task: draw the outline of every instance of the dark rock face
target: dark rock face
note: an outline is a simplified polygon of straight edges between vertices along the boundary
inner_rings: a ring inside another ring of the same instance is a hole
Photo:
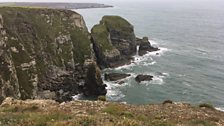
[[[139,83],[142,81],[151,81],[153,77],[154,76],[148,75],[139,75],[134,79]]]
[[[59,101],[67,101],[72,99],[70,97],[78,93],[82,93],[82,89],[89,90],[89,94],[106,94],[105,87],[100,80],[100,71],[96,74],[92,73],[94,75],[98,75],[94,78],[92,78],[92,82],[88,81],[90,74],[90,68],[85,65],[85,61],[89,59],[94,59],[94,55],[89,34],[82,16],[73,11],[65,10],[35,8],[0,7],[0,12],[0,101],[6,97],[12,97],[20,99],[31,99],[40,98],[53,99]],[[93,85],[92,89],[90,88],[92,83]]]
[[[101,68],[114,67],[120,66],[122,65],[129,64],[131,59],[132,59],[132,55],[136,54],[136,44],[134,30],[133,26],[126,20],[118,16],[104,16],[100,22],[100,24],[94,26],[91,31],[92,39],[93,44],[97,59],[98,63],[99,64]]]
[[[134,31],[134,27],[128,21],[121,17],[117,16],[104,16],[101,21],[107,28],[109,32],[111,37],[112,43],[121,53],[123,55],[127,56],[135,54],[136,50],[136,39]]]
[[[98,64],[102,67],[101,68],[109,67],[113,67],[114,65],[114,61],[119,61],[121,58],[120,52],[112,45],[109,32],[108,32],[106,27],[103,25],[96,25],[92,28],[91,33],[92,39],[91,39],[93,44],[93,48],[95,52],[95,56],[96,54]]]
[[[118,16],[104,16],[100,22],[100,24],[93,26],[90,36],[82,16],[75,12],[67,10],[63,10],[36,8],[0,7],[0,102],[7,97],[11,97],[19,99],[33,99],[37,98],[52,99],[62,102],[71,100],[73,96],[79,93],[83,93],[87,96],[94,96],[105,95],[107,92],[105,87],[106,87],[101,78],[99,66],[101,68],[115,67],[131,63],[132,57],[136,52],[136,40],[133,26],[126,20]],[[159,49],[151,46],[146,37],[142,39],[137,39],[140,47],[139,54],[144,54],[148,51],[154,51]],[[107,79],[113,81],[122,79],[129,76],[128,74],[117,74],[113,73],[106,76]],[[140,82],[146,80],[150,80],[150,77],[141,76],[136,79]]]
[[[73,96],[79,93],[82,93],[80,89],[80,88],[84,83],[86,76],[87,68],[81,65],[77,65],[72,69],[62,70],[54,67],[50,68],[49,69],[49,70],[45,77],[44,81],[41,82],[38,86],[39,92],[38,90],[38,95],[40,98],[49,99],[53,99],[60,102],[67,101],[71,101]]]
[[[87,75],[84,86],[83,90],[85,95],[88,96],[95,96],[106,95],[107,91],[106,89],[106,85],[102,83],[104,82],[103,81],[101,77],[101,72],[99,68],[96,64],[97,63],[91,62],[89,63],[87,63],[87,69],[88,67]]]
[[[110,81],[115,81],[123,79],[132,75],[128,74],[116,73],[106,73],[104,76],[105,80]]]
[[[143,37],[143,39],[138,39],[140,38],[136,39],[136,40],[139,46],[139,51],[138,49],[139,52],[137,53],[141,56],[145,55],[148,51],[149,52],[158,51],[160,49],[152,46],[151,45],[149,41],[148,42],[148,37]]]

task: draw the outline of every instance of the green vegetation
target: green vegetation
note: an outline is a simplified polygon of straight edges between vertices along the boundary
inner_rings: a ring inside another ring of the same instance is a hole
[[[91,33],[94,40],[98,45],[103,52],[106,52],[111,50],[115,48],[112,44],[109,39],[109,32],[107,30],[106,26],[101,24],[97,24],[99,25],[96,25],[92,28]]]
[[[117,104],[111,104],[107,106],[106,107],[103,111],[109,114],[114,115],[122,116],[123,115],[131,115],[131,113],[127,112],[125,108],[124,107],[124,106]]]
[[[76,29],[72,31],[71,38],[73,42],[74,50],[73,49],[74,53],[74,58],[75,62],[82,63],[84,63],[85,59],[90,58],[91,56],[91,51],[90,47],[91,43],[90,39],[88,38],[88,34],[85,32],[78,29]]]
[[[224,125],[224,113],[219,111],[208,109],[203,110],[200,108],[191,106],[188,104],[179,103],[163,105],[164,104],[156,105],[132,105],[116,103],[96,101],[74,101],[69,103],[61,104],[51,101],[38,100],[32,101],[22,101],[14,100],[9,102],[9,104],[5,104],[5,101],[0,107],[0,124],[4,126],[12,126],[17,125],[24,126],[28,126],[32,125],[37,126],[65,126],[69,125],[74,126],[175,126],[179,125],[186,126],[220,126]]]
[[[104,16],[101,21],[100,23],[105,25],[109,31],[114,31],[114,30],[120,33],[120,36],[123,36],[125,39],[125,37],[129,37],[130,34],[134,32],[133,26],[126,20],[123,18],[119,16]]]
[[[189,125],[196,126],[216,126],[216,124],[215,123],[208,120],[193,120],[189,122]]]
[[[98,99],[100,101],[106,101],[106,96],[99,96]]]
[[[77,22],[73,15],[79,15],[74,12],[66,10],[62,10],[50,9],[35,7],[13,7],[11,4],[10,7],[4,7],[0,7],[0,15],[2,16],[4,23],[4,28],[8,34],[4,35],[7,37],[6,43],[8,50],[12,50],[7,53],[8,60],[12,61],[15,68],[18,79],[21,96],[22,99],[33,98],[34,81],[41,81],[41,80],[45,74],[48,67],[53,65],[54,66],[65,68],[70,63],[74,61],[77,63],[84,63],[85,59],[90,58],[91,56],[91,47],[90,49],[91,42],[89,38],[89,34],[85,26],[81,27],[76,25]],[[6,65],[5,72],[0,72],[3,76],[5,81],[12,80],[10,76],[10,72]],[[9,96],[13,96],[13,89],[7,91]],[[15,87],[16,82],[11,82],[12,86]]]

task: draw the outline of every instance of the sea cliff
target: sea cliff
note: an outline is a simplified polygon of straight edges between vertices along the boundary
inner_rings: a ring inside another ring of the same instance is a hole
[[[70,101],[74,95],[82,93],[87,96],[98,96],[106,94],[106,86],[103,82],[99,67],[102,69],[110,67],[116,67],[122,65],[128,64],[132,61],[132,56],[136,54],[137,44],[145,43],[143,50],[151,47],[148,40],[136,38],[133,25],[123,18],[118,16],[104,16],[100,22],[92,28],[91,33],[89,33],[82,16],[74,11],[42,8],[10,7],[0,7],[0,69],[0,97],[1,101],[6,97],[12,97],[25,100],[26,99],[35,99],[37,98],[52,99],[62,102],[63,101]]]
[[[101,69],[118,66],[130,63],[134,54],[143,55],[151,51],[157,51],[159,48],[152,47],[146,36],[142,39],[135,36],[133,25],[123,18],[118,16],[104,16],[100,22],[91,29],[91,33],[89,33],[82,16],[74,11],[42,8],[10,7],[0,7],[0,104],[0,125],[49,125],[56,126],[54,125],[111,126],[115,125],[122,126],[176,126],[224,126],[224,116],[223,112],[215,110],[210,104],[202,104],[198,106],[194,106],[184,103],[178,103],[168,100],[161,104],[145,105],[131,105],[120,103],[107,102],[104,96],[107,92],[106,87],[102,80]],[[97,97],[99,101],[72,101],[72,96],[82,93],[86,96]],[[109,73],[104,76],[109,80],[118,80],[130,76],[129,74]],[[152,79],[151,75],[140,75],[135,78],[139,82]],[[139,45],[139,50],[136,49]]]
[[[91,71],[92,73],[87,75],[89,68],[93,69],[98,69],[95,60],[95,56],[90,39],[90,34],[89,34],[82,16],[75,12],[67,10],[62,10],[34,8],[8,7],[0,7],[0,14],[0,67],[1,68],[0,75],[0,99],[3,99],[8,96],[20,99],[27,99],[44,98],[62,101],[71,100],[71,96],[81,93],[85,90],[96,90],[88,93],[88,95],[105,95],[106,93],[102,80],[98,83],[93,84],[89,81],[88,80],[89,76],[98,77],[97,79],[101,79],[100,72],[96,73],[98,71]],[[91,89],[89,89],[88,83],[92,84]],[[101,92],[97,90],[100,88]],[[93,68],[88,66],[93,66]]]

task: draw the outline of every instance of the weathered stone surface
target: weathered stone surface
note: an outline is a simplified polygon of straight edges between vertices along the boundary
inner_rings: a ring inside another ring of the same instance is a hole
[[[92,40],[98,63],[99,64],[101,68],[110,67],[115,67],[123,65],[128,64],[130,63],[131,57],[132,55],[136,54],[136,44],[134,30],[133,26],[126,20],[121,17],[117,16],[104,16],[100,22],[100,24],[94,26],[91,31],[92,36]]]
[[[83,91],[84,89],[84,94],[87,96],[95,96],[106,95],[107,91],[106,89],[106,85],[102,83],[104,82],[103,81],[101,77],[101,71],[95,62],[91,62],[87,64],[86,65],[88,69],[87,74],[87,75],[84,86]]]
[[[143,81],[151,81],[153,77],[154,76],[148,75],[139,75],[134,79],[139,83]]]
[[[106,73],[104,76],[105,80],[110,81],[115,81],[123,79],[132,75],[128,74],[116,73]]]
[[[111,41],[109,32],[108,32],[106,27],[103,25],[95,25],[92,29],[91,31],[93,47],[97,58],[98,60],[98,64],[102,67],[100,68],[109,67],[113,67],[113,63],[116,61],[121,59],[121,55],[119,50],[118,50],[113,46]]]
[[[80,93],[80,85],[82,86],[86,79],[88,68],[84,67],[84,62],[88,59],[94,58],[89,34],[82,16],[75,12],[67,10],[59,10],[39,8],[28,8],[6,7],[1,7],[0,10],[0,96],[2,100],[6,97],[12,97],[22,99],[47,98],[54,99],[58,101],[64,101],[71,100],[71,96]]]
[[[139,45],[138,55],[139,54],[141,56],[145,55],[147,52],[159,51],[158,50],[160,49],[156,47],[153,47],[150,43],[148,39],[148,37],[144,37],[141,39],[137,38],[136,40],[138,45]]]
[[[135,54],[136,50],[136,39],[134,31],[134,27],[125,19],[121,17],[117,16],[104,16],[101,21],[101,24],[104,24],[107,28],[109,32],[111,37],[112,43],[121,53],[122,55],[129,56]]]

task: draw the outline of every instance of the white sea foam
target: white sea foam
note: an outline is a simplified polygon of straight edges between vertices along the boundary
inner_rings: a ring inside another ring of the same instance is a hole
[[[216,111],[217,110],[224,112],[224,107],[216,107]]]
[[[158,46],[158,43],[157,42],[153,40],[149,40],[150,44],[153,46]]]
[[[163,78],[164,80],[164,76],[154,76],[152,80],[152,83],[155,84],[162,85],[164,82]]]
[[[130,63],[132,64],[125,65],[115,68],[115,70],[125,69],[136,66],[137,65],[143,64],[144,66],[149,65],[153,65],[157,62],[155,61],[154,61],[152,57],[155,56],[160,56],[164,54],[165,52],[170,51],[170,49],[162,47],[159,47],[160,50],[157,51],[149,52],[146,54],[142,56],[139,56],[138,53],[134,56],[133,55],[134,60]],[[155,41],[151,40],[149,40],[152,45],[157,47],[158,45]],[[147,63],[144,63],[144,61],[147,61]],[[139,45],[137,48],[138,51],[139,47]],[[152,62],[149,62],[150,61]]]
[[[162,73],[162,75],[167,76],[169,76],[169,73],[164,73],[166,72]]]
[[[152,84],[159,85],[163,85],[164,84],[164,80],[168,75],[169,77],[169,73],[161,73],[158,75],[150,73],[143,73],[147,75],[148,75],[148,74],[153,76],[152,81],[147,82],[149,81],[143,81],[140,83],[148,85]]]
[[[120,70],[129,69],[136,66],[146,66],[153,65],[157,63],[153,58],[154,57],[160,56],[164,54],[166,52],[170,50],[168,49],[163,47],[159,47],[160,50],[152,52],[148,52],[148,53],[142,56],[139,56],[137,52],[135,56],[133,56],[133,62],[132,60],[131,64],[125,65],[112,69],[106,69],[109,70]],[[127,81],[129,80],[134,78],[139,74],[135,73],[128,73],[132,75],[131,76],[127,78],[121,80],[121,81],[125,81],[125,83],[120,85],[115,82],[111,82],[105,81],[105,84],[107,84],[107,89],[108,91],[107,95],[108,99],[112,99],[113,100],[118,101],[124,97],[126,97],[125,96],[120,89],[125,86],[129,85],[131,83]],[[153,80],[149,82],[145,81],[145,82],[143,81],[142,83],[147,85],[150,84],[155,84],[162,85],[164,82],[164,78],[170,75],[167,73],[160,73],[157,75],[155,75],[151,73],[143,73],[146,74],[153,75]],[[152,46],[153,45],[154,47],[158,47],[158,43],[152,40],[149,40]],[[139,49],[139,46],[138,45],[137,50]]]
[[[80,94],[76,95],[72,97],[74,101],[75,100],[79,100],[83,98],[83,94]]]
[[[110,101],[110,99],[116,101],[118,101],[122,98],[126,96],[118,89],[119,85],[112,82],[105,82],[107,85],[107,97]]]
[[[129,68],[135,66],[135,63],[133,61],[131,64],[120,66],[113,69],[117,70]]]

